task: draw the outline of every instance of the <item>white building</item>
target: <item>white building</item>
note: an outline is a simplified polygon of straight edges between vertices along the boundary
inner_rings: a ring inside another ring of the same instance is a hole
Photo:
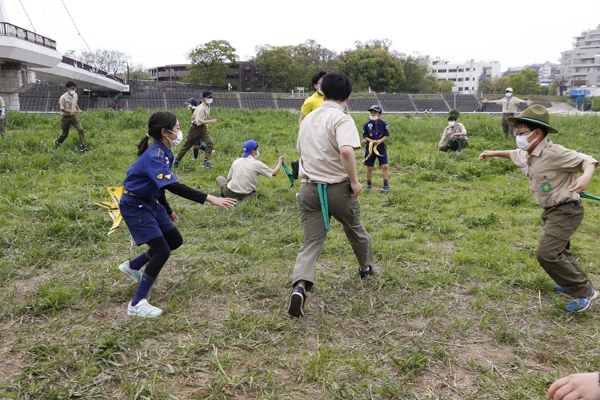
[[[600,85],[600,24],[597,28],[585,31],[581,35],[574,37],[573,46],[572,50],[563,51],[560,60],[560,76],[564,88],[569,90],[574,89],[578,89],[582,86],[590,87]]]
[[[428,65],[433,74],[439,80],[449,80],[454,82],[454,86],[458,87],[458,93],[471,94],[477,93],[480,81],[496,77],[501,75],[501,66],[499,61],[476,61],[473,59],[462,62],[451,62],[442,58],[436,57],[428,60]]]

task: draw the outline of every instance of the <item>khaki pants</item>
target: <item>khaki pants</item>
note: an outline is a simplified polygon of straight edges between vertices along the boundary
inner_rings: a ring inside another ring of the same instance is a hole
[[[573,297],[585,297],[591,295],[590,282],[586,274],[573,256],[570,247],[570,239],[581,223],[584,215],[584,207],[580,205],[565,205],[547,210],[542,214],[543,226],[543,231],[537,250],[537,259],[545,271],[557,284],[570,291]]]
[[[463,137],[459,136],[455,136],[455,137],[452,141],[450,146],[449,147],[448,142],[446,142],[440,146],[439,150],[445,152],[450,151],[448,150],[456,151],[460,151],[467,147],[468,147],[468,140]]]
[[[327,235],[316,183],[302,182],[298,195],[298,200],[304,237],[304,242],[297,256],[292,279],[293,285],[302,280],[306,281],[306,290],[310,292],[315,280],[315,268],[316,262],[321,253]],[[361,268],[366,269],[372,261],[372,252],[371,237],[360,221],[360,206],[358,198],[350,196],[351,190],[349,181],[336,184],[327,185],[327,193],[329,217],[333,217],[342,224],[346,235]]]
[[[204,123],[199,126],[192,124],[187,134],[186,139],[184,143],[180,149],[175,159],[175,162],[180,162],[190,148],[192,148],[195,143],[200,138],[204,144],[206,148],[205,153],[204,160],[208,160],[212,153],[214,146],[214,142],[208,131],[207,127]]]
[[[0,134],[4,139],[6,136],[6,129],[5,122],[6,124],[6,119],[0,121]]]
[[[217,176],[216,181],[217,185],[225,197],[237,199],[241,199],[255,195],[255,191],[245,194],[238,193],[231,190],[227,187],[227,179],[221,176]]]
[[[513,131],[514,133],[514,123],[508,121],[508,118],[514,116],[514,113],[503,113],[502,116],[502,125],[504,134],[507,139],[509,138],[513,138],[514,136]]]
[[[62,144],[68,136],[71,125],[79,132],[80,145],[85,146],[85,140],[84,131],[82,126],[76,115],[63,115],[61,122],[62,133],[56,141]]]

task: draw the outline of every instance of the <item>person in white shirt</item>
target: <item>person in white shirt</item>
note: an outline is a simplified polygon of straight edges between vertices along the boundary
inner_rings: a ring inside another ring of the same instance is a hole
[[[279,156],[278,163],[273,170],[262,162],[258,160],[259,155],[258,144],[256,141],[251,139],[244,142],[242,156],[233,162],[228,174],[227,179],[221,176],[217,177],[216,182],[219,188],[219,197],[229,197],[239,199],[254,195],[256,191],[259,176],[262,175],[270,178],[278,174],[282,166],[285,155]]]

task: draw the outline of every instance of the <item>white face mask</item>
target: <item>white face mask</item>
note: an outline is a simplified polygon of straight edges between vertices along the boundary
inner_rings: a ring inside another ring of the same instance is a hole
[[[449,121],[449,126],[451,127],[455,126],[456,122],[454,121]]]
[[[259,157],[260,156],[260,152],[257,150],[256,149],[256,154],[254,156],[255,159]]]
[[[506,97],[511,97],[512,95],[512,93],[510,92],[506,92]]]
[[[321,95],[323,95],[323,93],[321,89],[321,85],[319,83],[316,88],[317,93]]]
[[[206,101],[206,103],[210,105],[213,101],[213,98],[207,98]]]
[[[528,142],[528,139],[533,135],[535,131],[534,131],[529,134],[530,135],[524,136],[525,135],[517,136],[516,139],[516,143],[518,148],[522,150],[527,151],[530,147],[532,143]]]
[[[168,132],[173,133],[177,135],[177,137],[175,140],[171,140],[168,136],[167,139],[169,140],[171,147],[179,145],[182,141],[183,139],[183,134],[181,130],[177,132],[173,132],[170,130],[168,130]]]
[[[71,94],[73,97],[76,93],[76,91],[72,90],[68,92],[70,93],[68,94]]]
[[[379,117],[376,115],[375,116],[371,115],[370,118],[371,120],[376,121],[377,121]]]

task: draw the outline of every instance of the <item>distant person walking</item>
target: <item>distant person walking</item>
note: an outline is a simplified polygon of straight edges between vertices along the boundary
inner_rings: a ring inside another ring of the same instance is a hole
[[[2,97],[0,97],[0,135],[4,138],[6,138],[6,128],[7,122],[5,112],[6,112],[6,108],[5,103]]]
[[[349,78],[342,74],[330,73],[323,77],[321,85],[325,100],[322,106],[307,116],[300,126],[297,142],[297,148],[300,158],[299,176],[303,179],[297,196],[304,236],[304,241],[297,256],[292,277],[293,290],[290,297],[288,313],[295,317],[303,316],[306,293],[311,290],[315,281],[315,265],[324,245],[332,216],[341,223],[359,264],[358,275],[363,278],[373,275],[371,238],[360,219],[360,205],[358,199],[362,188],[357,176],[355,151],[361,148],[361,141],[354,119],[343,111],[352,91],[352,85]]]
[[[298,124],[300,124],[307,115],[311,112],[320,107],[323,103],[323,93],[321,89],[321,83],[323,78],[328,72],[321,70],[313,75],[312,80],[312,85],[316,92],[305,100],[302,106]]]
[[[211,91],[204,91],[202,94],[201,104],[193,110],[191,126],[187,134],[185,143],[181,148],[176,157],[173,166],[177,168],[181,160],[198,139],[204,143],[206,149],[204,152],[204,162],[202,163],[202,167],[207,168],[212,168],[209,158],[213,154],[214,142],[208,130],[207,124],[217,124],[217,119],[210,119],[210,108],[213,101],[213,96]]]
[[[60,148],[61,145],[68,136],[71,125],[75,127],[79,134],[80,144],[79,150],[84,152],[88,150],[85,144],[85,139],[84,130],[76,114],[82,114],[83,112],[78,105],[78,96],[76,92],[77,86],[73,81],[68,81],[66,85],[67,92],[61,96],[59,100],[59,104],[62,115],[61,125],[62,133],[54,143],[56,148]]]
[[[510,122],[509,118],[513,117],[518,110],[518,105],[522,104],[526,104],[530,105],[530,100],[523,100],[513,96],[513,89],[509,86],[505,91],[505,99],[495,100],[491,101],[484,98],[481,102],[485,104],[497,104],[502,106],[502,126],[504,134],[506,139],[514,138],[514,123]]]
[[[163,311],[148,302],[148,294],[158,275],[170,256],[170,252],[180,247],[183,242],[182,236],[173,223],[178,221],[178,217],[168,204],[165,194],[165,190],[198,203],[208,203],[226,209],[235,205],[235,200],[230,198],[218,198],[191,188],[179,182],[171,167],[173,159],[172,147],[181,143],[183,137],[177,117],[169,112],[158,112],[151,115],[148,122],[148,132],[138,145],[138,158],[129,168],[123,185],[125,190],[119,204],[120,212],[137,246],[148,243],[149,249],[131,260],[125,262],[119,266],[119,270],[138,283],[138,288],[127,310],[128,315],[143,317],[158,317]],[[154,139],[154,143],[148,146],[149,138]],[[148,264],[142,273],[140,269],[146,264]]]

